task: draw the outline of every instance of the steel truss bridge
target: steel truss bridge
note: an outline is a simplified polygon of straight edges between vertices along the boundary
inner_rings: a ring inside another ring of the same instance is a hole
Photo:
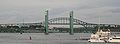
[[[89,23],[82,21],[78,19],[73,18],[73,21],[74,25],[80,25],[86,28],[89,27],[94,27],[98,26],[103,27],[120,27],[120,25],[112,24],[99,24]],[[57,18],[53,18],[48,20],[48,24],[51,25],[69,25],[70,23],[69,22],[70,18],[68,17],[61,17]],[[42,25],[46,24],[44,23],[46,22],[41,22]]]
[[[73,21],[74,25],[80,25],[86,28],[89,27],[94,27],[98,26],[107,27],[112,27],[117,28],[115,27],[120,27],[120,25],[112,24],[99,24],[89,23],[82,21],[78,19],[73,18]],[[70,18],[68,17],[60,17],[56,18],[53,18],[48,20],[48,24],[51,25],[69,25],[70,24],[69,21]],[[5,26],[23,26],[23,24],[23,23],[17,23],[13,24],[0,24],[0,26],[4,25]],[[28,26],[33,25],[44,25],[45,24],[44,20],[43,22],[37,23],[24,23],[25,24],[24,25]]]
[[[48,30],[48,25],[69,25],[70,27],[69,31],[70,35],[73,35],[74,33],[74,28],[73,30],[74,26],[72,25],[80,25],[87,29],[89,27],[95,28],[98,27],[96,28],[101,27],[106,27],[110,29],[111,27],[114,28],[120,28],[120,25],[114,24],[101,24],[89,23],[82,21],[78,19],[73,18],[73,11],[70,12],[69,17],[61,17],[49,19],[48,16],[49,13],[48,10],[44,12],[46,12],[45,19],[45,21],[38,23],[22,23],[8,24],[0,24],[0,27],[4,26],[8,27],[6,26],[13,26],[11,27],[16,26],[29,26],[30,27],[32,25],[36,26],[34,25],[38,26],[36,25],[42,25],[44,28],[45,26],[44,30],[46,35],[48,35],[49,31]]]

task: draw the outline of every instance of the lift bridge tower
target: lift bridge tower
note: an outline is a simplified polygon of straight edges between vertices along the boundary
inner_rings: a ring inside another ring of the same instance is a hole
[[[45,19],[45,35],[46,35],[50,34],[48,32],[48,11],[48,10],[44,12],[46,12]]]

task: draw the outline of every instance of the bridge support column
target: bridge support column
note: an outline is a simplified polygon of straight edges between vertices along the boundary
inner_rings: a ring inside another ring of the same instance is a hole
[[[50,34],[48,32],[48,11],[48,10],[44,12],[46,12],[45,19],[45,35],[46,35]]]
[[[71,11],[70,14],[70,35],[74,35],[73,24],[74,26],[73,21],[73,11]]]

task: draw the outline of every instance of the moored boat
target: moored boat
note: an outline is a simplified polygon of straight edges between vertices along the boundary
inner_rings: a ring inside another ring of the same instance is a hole
[[[91,36],[89,40],[87,41],[92,42],[120,42],[120,36],[112,35],[111,34],[110,30],[108,28],[108,31],[106,31],[98,30],[95,34],[91,34]]]

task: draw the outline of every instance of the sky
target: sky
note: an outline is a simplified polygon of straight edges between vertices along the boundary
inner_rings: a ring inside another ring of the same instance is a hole
[[[47,10],[49,10],[49,18],[52,19],[50,18],[63,17],[69,17],[69,13],[70,11],[74,11],[74,18],[90,23],[98,23],[113,24],[120,24],[120,0],[0,0],[0,24],[5,23],[13,23],[28,22],[32,23],[44,21],[44,17],[46,9]],[[100,18],[100,23],[99,21]]]

